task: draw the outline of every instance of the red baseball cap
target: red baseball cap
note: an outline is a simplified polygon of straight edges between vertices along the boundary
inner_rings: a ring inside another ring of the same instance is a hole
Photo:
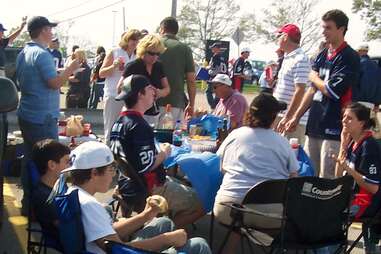
[[[297,25],[291,24],[286,24],[281,27],[281,28],[277,30],[277,33],[285,33],[291,37],[295,40],[299,42],[301,38],[301,34],[300,30]]]

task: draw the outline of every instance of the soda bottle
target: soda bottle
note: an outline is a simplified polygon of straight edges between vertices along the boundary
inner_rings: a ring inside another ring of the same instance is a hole
[[[289,142],[290,142],[291,147],[295,154],[296,158],[298,158],[299,147],[298,138],[290,138]]]
[[[175,129],[174,129],[172,137],[172,144],[176,146],[181,146],[182,144],[182,139],[183,133],[181,127],[181,121],[179,120],[177,120],[176,123]]]
[[[173,130],[174,128],[174,123],[173,116],[171,112],[171,106],[172,105],[168,104],[166,106],[166,111],[164,115],[161,119],[159,123],[159,129],[169,129]]]

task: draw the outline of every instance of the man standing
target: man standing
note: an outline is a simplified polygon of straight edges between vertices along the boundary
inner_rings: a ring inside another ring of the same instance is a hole
[[[196,91],[195,80],[195,74],[194,63],[191,49],[185,44],[179,41],[176,35],[178,31],[179,27],[177,20],[173,17],[167,17],[160,22],[160,32],[162,42],[166,48],[166,51],[160,55],[160,59],[163,64],[164,72],[168,79],[170,87],[170,94],[165,97],[158,100],[158,104],[160,107],[160,113],[164,114],[166,104],[172,104],[172,114],[174,118],[174,121],[180,120],[182,121],[184,117],[184,112],[186,118],[193,115],[194,109]],[[186,80],[188,96],[188,100],[184,92],[184,79]]]
[[[307,91],[300,106],[292,118],[286,125],[286,130],[293,130],[301,118],[308,108],[310,109],[306,130],[306,138],[305,149],[314,164],[316,174],[329,178],[334,178],[335,161],[331,158],[333,153],[338,154],[339,150],[340,142],[342,110],[351,100],[352,87],[358,84],[360,69],[360,63],[358,54],[343,40],[348,27],[348,17],[340,10],[335,9],[325,13],[322,18],[323,35],[328,44],[328,48],[324,49],[317,57],[312,67],[309,77],[312,84]]]
[[[222,73],[226,73],[227,71],[227,67],[225,63],[224,58],[221,54],[221,44],[218,42],[216,42],[211,45],[211,50],[213,54],[213,55],[210,60],[209,64],[208,68],[207,66],[209,76],[209,80],[212,80],[217,74]],[[220,99],[213,96],[213,84],[209,82],[208,83],[208,87],[206,91],[206,95],[208,103],[212,109],[214,109]]]
[[[286,102],[289,105],[287,110],[279,113],[275,122],[277,131],[281,133],[285,132],[285,125],[294,114],[300,105],[305,92],[305,88],[308,82],[308,76],[311,69],[310,63],[307,56],[300,47],[301,33],[298,27],[293,24],[287,24],[278,29],[278,41],[280,50],[284,52],[283,62],[278,74],[278,80],[274,92],[274,96],[277,100]],[[304,114],[299,124],[294,132],[287,134],[288,138],[298,138],[300,143],[303,144],[305,133],[305,128],[308,115]]]
[[[25,160],[28,160],[32,147],[37,141],[48,138],[54,139],[58,139],[58,135],[57,120],[59,116],[59,89],[73,72],[80,66],[78,62],[71,60],[66,68],[59,74],[57,74],[53,58],[46,48],[52,39],[52,28],[58,24],[49,22],[47,18],[40,16],[35,16],[28,23],[28,31],[32,41],[27,43],[22,52],[17,56],[16,69],[17,76],[20,86],[21,95],[19,107],[17,112],[19,124],[24,141]],[[29,192],[28,175],[25,167],[22,171],[22,180],[24,195],[22,202],[22,213],[26,214],[28,206]]]
[[[242,48],[241,52],[241,56],[236,60],[233,66],[233,83],[232,85],[233,89],[238,90],[236,91],[242,92],[244,83],[244,81],[246,77],[244,74],[245,64],[246,58],[247,60],[250,55],[250,49],[248,48]]]
[[[54,37],[56,38],[53,38],[51,42],[50,42],[48,46],[48,50],[53,57],[54,62],[57,70],[58,70],[63,67],[63,63],[62,54],[59,50],[59,42],[58,37]]]
[[[13,42],[21,32],[25,26],[27,17],[26,16],[22,18],[22,22],[19,28],[14,32],[6,38],[4,36],[4,31],[8,30],[6,29],[5,29],[3,25],[0,22],[0,76],[5,76],[5,68],[4,70],[5,64],[5,48],[9,45],[7,44],[12,44]]]

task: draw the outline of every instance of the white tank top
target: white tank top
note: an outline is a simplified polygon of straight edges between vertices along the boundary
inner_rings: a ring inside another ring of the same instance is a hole
[[[117,85],[123,73],[123,71],[118,69],[114,69],[113,73],[105,79],[104,94],[105,97],[116,97],[117,95]],[[130,62],[134,60],[135,60],[136,57],[134,53],[129,57],[128,53],[124,50],[121,48],[115,48],[112,50],[113,58],[114,60],[119,58],[120,56],[124,61],[125,65]]]

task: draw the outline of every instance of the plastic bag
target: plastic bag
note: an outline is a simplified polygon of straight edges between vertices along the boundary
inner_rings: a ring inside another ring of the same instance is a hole
[[[84,128],[83,127],[82,123],[83,117],[82,115],[71,115],[67,120],[66,132],[66,136],[81,136],[83,133]]]

